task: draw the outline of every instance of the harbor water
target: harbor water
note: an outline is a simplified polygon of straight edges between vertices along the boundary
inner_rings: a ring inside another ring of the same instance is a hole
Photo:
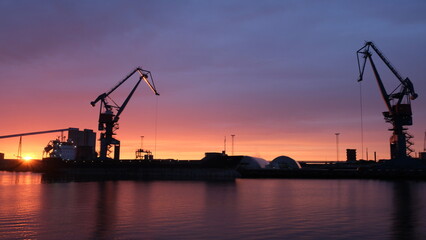
[[[0,239],[7,239],[364,239],[404,239],[419,240],[426,239],[426,181],[341,180],[265,179],[238,179],[234,181],[91,181],[56,181],[36,173],[0,172]]]

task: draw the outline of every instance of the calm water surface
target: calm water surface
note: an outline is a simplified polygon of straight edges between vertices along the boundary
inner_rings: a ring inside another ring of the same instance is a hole
[[[333,180],[239,179],[234,182],[172,181],[110,181],[88,182],[58,182],[46,181],[41,174],[0,172],[0,239],[7,239],[364,239],[426,239],[426,182],[402,181],[355,180]]]

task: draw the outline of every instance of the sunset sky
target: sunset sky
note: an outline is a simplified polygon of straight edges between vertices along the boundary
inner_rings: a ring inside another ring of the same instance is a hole
[[[122,158],[134,158],[134,151],[140,147],[140,136],[144,136],[144,147],[156,153],[156,158],[199,159],[207,152],[223,150],[226,135],[228,153],[231,153],[231,134],[235,134],[234,154],[254,156],[270,160],[283,154],[298,160],[336,160],[336,133],[340,133],[339,140],[339,158],[344,161],[346,148],[358,149],[358,158],[368,148],[370,160],[376,150],[378,158],[389,158],[390,124],[385,123],[381,113],[386,109],[369,65],[362,86],[364,139],[362,152],[361,134],[360,85],[357,81],[358,75],[356,52],[367,41],[374,41],[401,74],[411,79],[419,96],[412,104],[414,125],[408,129],[414,135],[415,151],[423,151],[423,141],[426,128],[426,1],[237,1],[185,1],[14,1],[2,0],[0,4],[0,99],[2,106],[0,135],[74,127],[97,130],[98,106],[93,108],[90,104],[98,95],[109,90],[137,66],[151,71],[160,96],[155,96],[145,84],[140,85],[121,117],[117,138],[122,142]],[[44,146],[59,135],[54,133],[23,138],[23,156],[41,157]],[[0,151],[6,154],[5,158],[16,158],[19,138],[0,139]],[[375,58],[386,86],[392,91],[398,84],[398,80]],[[114,100],[122,102],[136,81],[136,76],[115,93]]]

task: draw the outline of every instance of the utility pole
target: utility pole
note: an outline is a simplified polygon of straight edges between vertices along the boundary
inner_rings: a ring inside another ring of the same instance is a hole
[[[224,153],[226,153],[226,136],[224,136]]]
[[[233,134],[231,135],[232,139],[232,155],[234,155],[234,140],[235,134]]]
[[[337,161],[339,161],[339,137],[340,133],[335,133],[336,137],[336,149]]]

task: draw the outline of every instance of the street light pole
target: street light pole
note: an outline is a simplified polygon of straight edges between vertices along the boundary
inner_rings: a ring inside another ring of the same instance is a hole
[[[337,161],[339,161],[339,137],[340,133],[335,133],[336,137],[336,149]]]
[[[233,134],[231,135],[232,139],[232,157],[234,154],[234,140],[235,134]]]

